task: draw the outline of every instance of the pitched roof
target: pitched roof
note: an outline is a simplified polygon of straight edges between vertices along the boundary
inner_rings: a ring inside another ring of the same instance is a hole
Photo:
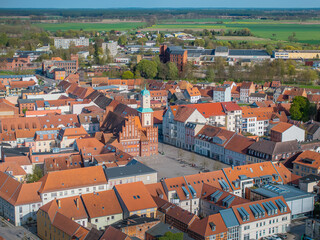
[[[235,206],[232,207],[233,211],[236,216],[238,221],[241,225],[244,224],[248,224],[246,223],[257,221],[251,209],[250,210],[250,206],[254,204],[258,204],[263,208],[265,212],[265,216],[263,217],[264,216],[259,217],[259,220],[267,219],[268,218],[292,213],[291,212],[291,211],[283,197],[284,196],[277,196],[279,197],[269,198],[265,199],[247,203],[242,204]],[[277,209],[277,213],[271,215],[267,215],[268,209],[265,208],[263,203],[267,203],[265,202],[272,202],[273,204]],[[249,219],[245,221],[244,222],[238,210],[239,208],[244,209],[249,215]],[[281,200],[284,205],[285,203],[286,209],[286,211],[281,212],[276,201]]]
[[[123,240],[130,239],[127,235],[120,230],[117,229],[111,226],[108,226],[103,235],[101,236],[99,240]]]
[[[81,196],[84,203],[86,207],[86,209],[90,218],[93,218],[118,214],[122,214],[122,209],[115,193],[114,190],[109,190],[107,191],[103,191],[95,193],[85,194]]]
[[[239,135],[234,135],[228,143],[226,144],[225,149],[235,152],[241,153],[242,154],[246,154],[247,152],[248,147],[252,145],[255,141],[252,139],[247,138]]]
[[[43,177],[39,180],[43,183],[39,191],[41,193],[43,193],[57,190],[68,189],[82,186],[86,186],[106,184],[107,182],[102,166],[95,166],[91,167],[82,168],[67,170],[54,172],[50,172]]]
[[[220,214],[221,213],[217,213],[209,216],[202,219],[197,219],[193,222],[189,228],[189,232],[190,231],[194,232],[206,238],[207,237],[218,234],[228,232],[228,229],[225,223]],[[215,226],[214,231],[212,226]]]
[[[295,152],[299,151],[300,148],[298,143],[296,140],[283,142],[275,142],[262,139],[262,140],[259,141],[254,143],[250,146],[249,145],[248,149],[251,149],[261,153],[265,153],[271,155],[277,155],[287,153]]]
[[[130,183],[114,186],[115,190],[119,195],[129,212],[147,209],[154,208],[158,207],[157,206],[153,200],[150,194],[143,183],[141,182],[133,182],[135,183]]]
[[[62,198],[53,200],[46,204],[41,207],[40,209],[48,213],[50,218],[54,218],[55,214],[58,212],[68,218],[71,219],[73,218],[74,220],[87,219],[88,217],[85,207],[79,196],[74,196],[72,197]]]
[[[306,166],[313,168],[320,169],[320,153],[312,151],[307,150],[307,151],[302,152],[293,162],[293,164],[298,164]]]
[[[179,106],[177,111],[176,112],[174,119],[175,121],[184,122],[188,119],[195,110],[194,108],[191,108],[183,106]]]
[[[261,162],[263,163],[256,163],[248,165],[236,166],[234,168],[230,167],[228,168],[224,168],[223,171],[227,177],[231,186],[234,190],[240,188],[240,186],[236,187],[235,186],[235,181],[237,181],[240,177],[241,176],[245,176],[248,178],[253,178],[257,177],[266,176],[266,175],[271,176],[273,181],[278,182],[284,182],[285,185],[288,181],[291,181],[291,173],[283,164],[279,163],[265,162]],[[280,175],[280,176],[277,180],[275,177],[275,175]]]
[[[271,131],[273,131],[277,132],[282,133],[289,129],[289,128],[293,126],[293,124],[282,122],[281,122],[275,126],[271,128]]]
[[[192,96],[190,97],[195,96],[199,96],[200,95],[201,97],[201,94],[197,87],[193,87],[191,88],[187,88],[186,91],[188,92],[189,96]]]

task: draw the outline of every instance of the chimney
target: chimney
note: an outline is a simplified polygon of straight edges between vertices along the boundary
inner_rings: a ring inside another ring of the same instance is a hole
[[[79,208],[79,198],[76,198],[76,206],[78,210]]]
[[[60,199],[57,199],[57,202],[58,208],[61,208],[61,203]]]

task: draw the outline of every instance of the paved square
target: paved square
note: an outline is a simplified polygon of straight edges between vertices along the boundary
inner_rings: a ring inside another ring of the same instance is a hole
[[[137,157],[137,159],[145,164],[150,167],[158,171],[158,180],[165,177],[170,178],[180,176],[195,174],[201,171],[211,171],[218,170],[229,166],[220,162],[197,154],[189,151],[183,150],[167,144],[159,143],[159,152],[164,152],[164,155],[160,154],[155,156],[147,157]]]

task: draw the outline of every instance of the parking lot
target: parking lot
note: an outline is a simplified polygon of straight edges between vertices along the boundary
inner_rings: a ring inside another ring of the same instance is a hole
[[[200,155],[194,153],[189,151],[183,150],[167,144],[159,143],[159,152],[163,152],[165,154],[159,154],[154,156],[148,157],[140,157],[136,158],[148,166],[158,171],[158,180],[165,177],[171,178],[172,177],[195,174],[201,171],[211,171],[218,170],[225,167],[228,167],[228,165]]]

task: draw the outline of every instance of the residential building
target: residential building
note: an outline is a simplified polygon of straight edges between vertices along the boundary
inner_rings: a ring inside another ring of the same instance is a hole
[[[285,233],[289,230],[289,226],[291,222],[291,213],[290,209],[281,195],[276,197],[270,198],[258,201],[241,204],[232,207],[233,214],[235,215],[239,223],[239,239],[244,240],[255,239],[259,239],[263,237],[271,236],[275,234]]]
[[[191,88],[187,88],[184,92],[185,97],[189,100],[189,102],[193,103],[197,103],[200,99],[201,98],[201,94],[197,87],[193,87]]]
[[[280,122],[272,128],[271,129],[271,141],[280,142],[291,141],[296,140],[299,142],[304,142],[305,140],[305,130],[298,127],[292,124],[283,122]]]
[[[70,45],[72,45],[72,44],[77,47],[83,46],[81,47],[88,46],[89,46],[89,38],[81,37],[79,38],[72,38],[67,39],[59,38],[54,38],[54,46],[58,49],[60,48],[65,49],[69,49]]]
[[[255,84],[254,86],[253,82],[243,82],[240,87],[240,101],[243,102],[248,102],[249,100],[249,96],[253,93],[255,92]]]
[[[110,189],[115,185],[141,181],[145,184],[149,184],[156,183],[157,181],[157,171],[145,165],[134,159],[125,165],[126,166],[118,167],[104,168],[105,175],[108,182],[108,188]]]
[[[316,174],[316,175],[320,173],[320,153],[307,150],[298,155],[296,159],[292,162],[293,164],[293,173],[297,175],[302,177],[306,176],[310,174]]]
[[[185,142],[186,132],[185,134],[186,129],[185,127],[188,122],[202,123],[206,123],[205,117],[196,109],[185,106],[173,106],[168,108],[168,109],[164,115],[163,120],[163,130],[164,142],[180,147],[185,148],[189,148],[189,146],[186,146],[186,140]]]
[[[75,140],[82,137],[86,137],[88,135],[87,131],[81,126],[79,127],[71,128],[61,128],[56,139],[57,145],[61,147],[61,148],[65,148],[70,147],[74,144]]]
[[[281,196],[284,198],[285,202],[291,211],[291,218],[294,219],[312,215],[314,208],[314,204],[315,200],[314,199],[315,195],[301,190],[289,185],[276,185],[268,184],[258,188],[251,188],[250,191],[249,196],[250,201],[255,201],[263,199],[269,199],[274,197]]]
[[[133,183],[122,184],[114,186],[114,190],[119,200],[121,207],[123,211],[123,217],[128,218],[129,216],[136,215],[144,217],[149,217],[154,218],[156,215],[157,206],[156,204],[150,195],[148,191],[142,182],[137,182]]]
[[[103,116],[103,114],[101,113],[82,113],[78,115],[79,121],[81,125],[86,131],[89,134],[93,134],[100,131],[100,121],[102,120]]]
[[[231,100],[231,87],[228,85],[224,86],[215,87],[213,90],[213,101],[216,102],[230,102]]]
[[[40,197],[37,193],[42,183],[37,182],[29,184],[21,183],[10,176],[6,173],[0,172],[0,210],[0,215],[7,219],[11,223],[18,226],[28,223],[33,223],[36,219],[36,213],[40,206],[42,206],[42,202]]]
[[[320,223],[319,219],[309,218],[307,218],[305,224],[305,235],[310,238],[312,239],[316,239],[320,238]]]
[[[267,94],[265,93],[251,93],[249,96],[248,101],[249,103],[258,102],[263,102],[267,100]]]
[[[41,199],[44,204],[49,202],[55,199],[77,196],[81,194],[99,192],[107,189],[107,181],[102,166],[93,166],[95,167],[78,168],[69,170],[50,172],[40,179],[41,186],[38,190],[39,195]]]
[[[265,140],[263,140],[263,139],[259,141],[254,143],[250,146],[248,148],[247,155],[247,164],[254,163],[256,163],[268,161],[275,162],[287,159],[291,157],[300,151],[300,147],[297,141],[277,142]]]
[[[88,217],[88,224],[93,227],[99,230],[105,229],[105,227],[115,223],[116,222],[123,219],[123,212],[116,195],[114,190],[109,190],[105,191],[97,192],[81,195],[81,198],[86,210]]]
[[[115,41],[108,41],[110,42],[106,42],[102,43],[102,48],[105,54],[107,54],[107,48],[111,57],[115,57],[117,55],[118,51],[118,43]]]

